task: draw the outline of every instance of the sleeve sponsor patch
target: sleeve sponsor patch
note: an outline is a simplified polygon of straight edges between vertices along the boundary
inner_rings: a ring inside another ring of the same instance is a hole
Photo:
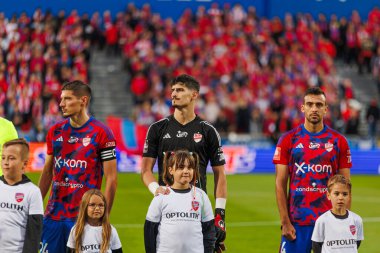
[[[281,147],[276,147],[275,154],[274,152],[273,160],[279,161],[281,158]]]

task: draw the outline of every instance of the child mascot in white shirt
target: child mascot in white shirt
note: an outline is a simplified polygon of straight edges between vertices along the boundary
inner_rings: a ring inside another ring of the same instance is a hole
[[[163,180],[168,186],[170,193],[166,195],[160,194],[154,197],[149,207],[144,227],[144,231],[145,247],[146,253],[158,253],[162,252],[171,253],[213,253],[216,239],[214,223],[214,217],[210,200],[205,192],[199,188],[195,187],[195,183],[199,175],[198,167],[199,159],[197,154],[183,150],[179,150],[174,152],[166,152],[164,158],[164,163]]]
[[[361,217],[348,209],[346,207],[351,197],[351,182],[342,175],[338,174],[329,179],[327,196],[332,204],[332,209],[324,213],[317,219],[312,236],[312,245],[314,253],[357,253],[361,242],[364,238],[363,231],[363,223]]]
[[[67,244],[67,253],[75,253],[79,252],[86,253],[122,253],[122,246],[116,230],[109,222],[109,211],[105,197],[101,191],[97,189],[90,189],[83,195],[77,220],[75,224],[71,230]]]

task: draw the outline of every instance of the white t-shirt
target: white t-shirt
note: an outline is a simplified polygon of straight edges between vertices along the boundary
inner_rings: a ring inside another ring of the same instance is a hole
[[[13,252],[22,252],[25,236],[26,227],[29,214],[30,215],[43,215],[43,203],[40,189],[31,182],[26,182],[11,186],[6,184],[0,179],[0,247],[2,253]]]
[[[204,252],[202,226],[201,222],[206,222],[214,219],[211,203],[206,193],[199,188],[196,188],[195,193],[195,199],[193,199],[194,193],[194,187],[188,193],[178,193],[170,189],[170,194],[166,195],[159,195],[155,197],[150,204],[146,219],[152,222],[160,223],[158,230],[157,241],[157,253],[200,253]]]
[[[363,230],[363,223],[361,217],[354,213],[348,210],[348,217],[344,219],[338,219],[329,211],[326,212],[317,219],[313,232],[312,241],[319,242],[323,242],[322,253],[357,253],[357,241],[361,241],[364,239]]]
[[[101,245],[102,239],[102,226],[92,226],[88,224],[85,224],[83,238],[80,252],[87,253],[99,253]],[[109,247],[107,253],[111,253],[113,250],[120,249],[122,246],[117,232],[115,228],[111,225],[112,230],[111,235]],[[67,247],[75,249],[75,238],[74,234],[76,225],[71,230],[67,244]]]

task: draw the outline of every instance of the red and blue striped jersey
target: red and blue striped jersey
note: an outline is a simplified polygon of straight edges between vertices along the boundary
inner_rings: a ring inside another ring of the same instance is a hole
[[[277,145],[273,160],[273,164],[278,164],[287,165],[290,180],[289,184],[288,207],[290,220],[293,224],[304,225],[313,225],[318,217],[326,211],[331,209],[331,203],[327,198],[326,194],[327,190],[327,182],[329,178],[337,173],[339,169],[352,167],[350,150],[347,141],[343,135],[327,126],[324,126],[323,130],[317,133],[311,133],[306,130],[302,124],[300,126],[284,134],[280,139]]]
[[[82,196],[88,190],[94,188],[100,189],[102,184],[103,170],[102,162],[105,161],[116,159],[115,149],[116,145],[116,141],[112,132],[107,126],[90,116],[90,119],[82,126],[78,128],[72,127],[67,119],[53,126],[49,131],[47,135],[47,154],[53,156],[53,174],[52,187],[45,213],[45,217],[54,220],[75,220],[77,216]]]

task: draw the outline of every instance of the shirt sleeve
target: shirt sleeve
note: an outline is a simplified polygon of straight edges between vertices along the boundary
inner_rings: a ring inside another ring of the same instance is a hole
[[[41,237],[42,231],[42,225],[43,215],[41,214],[36,214],[34,215],[29,215],[27,221],[24,244],[22,253],[37,252],[38,252],[40,244]]]
[[[213,126],[209,123],[205,121],[204,123],[207,130],[207,134],[206,139],[208,143],[208,147],[207,149],[209,153],[208,155],[210,158],[210,162],[211,166],[217,166],[224,165],[225,163],[225,159],[221,143],[221,138],[214,126]]]
[[[158,146],[159,142],[158,140],[159,136],[157,126],[155,122],[154,124],[150,125],[150,126],[147,132],[146,137],[144,144],[143,151],[143,157],[146,157],[157,158],[158,154]]]
[[[101,160],[103,161],[107,161],[116,159],[116,141],[114,136],[111,130],[107,127],[105,127],[102,132],[99,139],[99,143]]]
[[[339,151],[340,149],[339,156],[339,169],[342,168],[351,168],[352,166],[351,152],[347,141],[343,136],[341,136],[340,140]]]
[[[147,213],[146,220],[157,223],[161,221],[162,211],[162,207],[163,195],[158,195],[154,197],[150,205]]]
[[[112,231],[111,237],[112,235],[110,246],[111,250],[116,250],[121,248],[122,247],[121,242],[116,229],[112,226],[111,225]]]
[[[50,128],[46,136],[47,149],[47,153],[48,155],[52,155],[53,153],[53,145],[52,141],[53,137],[53,133],[55,128],[54,126]]]
[[[288,157],[289,152],[290,142],[290,138],[288,134],[284,134],[279,140],[276,147],[272,162],[274,163],[272,164],[277,164],[288,165],[289,163],[289,155]]]
[[[201,222],[206,222],[214,219],[214,216],[211,203],[207,195],[203,190],[199,189],[196,190],[202,191],[202,202],[203,202]]]
[[[74,237],[75,226],[73,226],[70,232],[69,237],[67,243],[67,245],[66,246],[70,248],[75,249],[75,235]]]
[[[357,236],[357,240],[360,241],[364,240],[364,232],[362,219],[359,217],[358,216],[357,225],[358,232]]]
[[[29,215],[43,215],[44,212],[43,207],[43,202],[41,193],[38,187],[34,186],[30,196],[29,205]]]
[[[322,219],[320,218],[318,218],[315,224],[315,225],[311,239],[312,241],[317,242],[324,242],[325,237],[324,234],[324,223]]]

